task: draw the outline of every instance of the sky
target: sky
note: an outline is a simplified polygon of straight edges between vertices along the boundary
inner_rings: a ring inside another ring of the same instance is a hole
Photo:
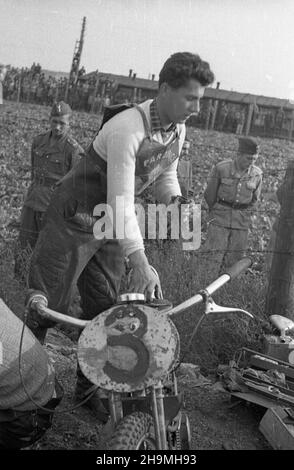
[[[148,78],[154,72],[156,80],[165,60],[174,52],[183,51],[197,52],[204,60],[209,62],[216,78],[220,83],[220,88],[224,89],[294,100],[294,0],[0,0],[0,63],[18,66],[29,66],[34,62],[39,62],[44,69],[69,72],[75,43],[79,38],[83,16],[87,18],[84,46],[81,61],[87,72],[96,71],[127,75],[131,68],[139,77]]]

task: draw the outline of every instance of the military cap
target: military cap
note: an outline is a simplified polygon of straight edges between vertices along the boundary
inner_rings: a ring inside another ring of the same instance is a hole
[[[60,102],[55,102],[52,107],[50,116],[53,117],[53,116],[57,116],[70,115],[72,111],[70,106],[66,103],[63,101],[58,101]]]
[[[259,153],[258,152],[258,145],[256,141],[252,138],[248,137],[243,137],[239,138],[239,146],[238,151],[242,153],[253,154]]]

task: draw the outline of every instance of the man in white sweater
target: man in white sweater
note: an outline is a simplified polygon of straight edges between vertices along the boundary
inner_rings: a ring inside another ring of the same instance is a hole
[[[113,111],[111,119],[105,121],[88,149],[86,158],[62,179],[54,193],[46,217],[46,223],[41,233],[33,255],[29,278],[29,286],[33,296],[36,289],[47,296],[49,307],[67,314],[72,294],[72,287],[77,282],[82,300],[83,318],[91,319],[115,303],[124,269],[124,257],[128,258],[132,273],[130,290],[144,294],[149,300],[159,280],[150,267],[144,251],[144,245],[135,211],[135,195],[140,195],[150,184],[154,183],[156,200],[165,204],[173,202],[181,193],[177,177],[178,158],[185,138],[185,122],[190,115],[199,113],[200,100],[204,93],[205,87],[213,82],[214,76],[208,64],[195,54],[186,52],[173,54],[165,63],[159,75],[159,89],[157,98],[126,109]],[[99,208],[104,202],[113,210],[113,232],[118,236],[101,239],[95,235],[95,227],[99,221]],[[46,328],[53,325],[31,312],[31,328],[41,342],[45,340]],[[118,198],[123,201],[123,229],[115,225]],[[83,381],[80,374],[77,386]]]

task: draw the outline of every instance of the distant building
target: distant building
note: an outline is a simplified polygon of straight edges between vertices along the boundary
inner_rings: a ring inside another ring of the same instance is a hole
[[[242,133],[247,134],[272,137],[293,138],[293,131],[294,105],[288,100],[224,90],[220,89],[218,83],[217,88],[207,87],[202,102],[201,112],[198,117],[191,117],[188,123],[193,126],[203,128],[217,129],[227,132],[236,132],[238,128],[240,112],[245,118]],[[83,75],[79,80],[81,85],[88,82],[96,83],[96,95],[109,97],[112,104],[128,102],[141,102],[157,95],[158,83],[152,74],[152,79],[138,78],[131,68],[128,76],[102,72],[100,73],[93,72]],[[225,120],[222,111],[225,105],[228,110]],[[283,120],[279,117],[283,112]]]
[[[83,75],[79,80],[80,83],[91,82],[96,82],[96,92],[102,97],[108,95],[111,99],[112,104],[127,102],[141,102],[145,100],[156,96],[158,88],[158,82],[154,80],[154,74],[152,79],[145,79],[137,77],[135,73],[130,69],[129,76],[119,75],[104,72],[98,73],[94,72]]]
[[[217,128],[221,113],[221,103],[225,103],[228,108],[228,113],[222,130],[226,132],[236,132],[235,128],[237,123],[237,116],[240,112],[245,113],[245,122],[243,128],[243,134],[248,135],[248,134],[268,137],[293,138],[293,131],[294,105],[289,100],[250,94],[242,93],[234,91],[229,91],[207,87],[203,99],[203,105],[207,102],[213,102],[216,104],[214,124],[213,128]]]

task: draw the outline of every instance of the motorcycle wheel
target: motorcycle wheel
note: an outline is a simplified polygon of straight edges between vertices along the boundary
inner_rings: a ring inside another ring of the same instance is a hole
[[[152,416],[147,413],[139,412],[134,412],[125,417],[118,425],[115,430],[108,444],[108,450],[156,450],[156,443]]]

